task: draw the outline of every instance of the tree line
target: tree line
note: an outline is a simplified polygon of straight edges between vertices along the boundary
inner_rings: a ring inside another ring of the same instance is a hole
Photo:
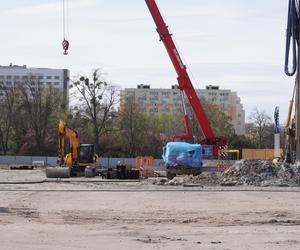
[[[120,89],[116,86],[105,81],[101,70],[94,70],[90,77],[82,76],[70,81],[70,98],[66,100],[61,90],[50,86],[42,86],[37,77],[32,76],[18,84],[7,86],[4,82],[0,83],[0,155],[35,155],[56,156],[58,151],[57,144],[57,127],[59,119],[63,119],[67,124],[78,132],[80,143],[93,143],[99,155],[107,157],[135,157],[141,155],[151,155],[155,157],[160,157],[163,146],[176,134],[180,134],[184,131],[182,114],[165,114],[151,115],[139,112],[138,104],[132,98],[128,97],[124,105],[118,110]],[[229,117],[224,114],[217,105],[202,100],[206,113],[217,136],[224,135],[229,139],[230,148],[265,148],[273,146],[273,127],[271,119],[265,112],[255,109],[251,115],[252,124],[248,126],[248,134],[240,136],[235,134]],[[197,138],[201,138],[201,132],[190,109],[191,130]]]

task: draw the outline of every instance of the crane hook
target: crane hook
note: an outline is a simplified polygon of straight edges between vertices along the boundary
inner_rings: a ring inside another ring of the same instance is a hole
[[[69,41],[65,39],[64,39],[62,43],[63,48],[64,52],[63,53],[64,55],[68,55],[69,43]]]
[[[63,53],[64,55],[68,55],[69,43],[69,41],[67,40],[69,37],[69,27],[68,4],[68,0],[63,0],[63,37],[62,46],[64,51]]]

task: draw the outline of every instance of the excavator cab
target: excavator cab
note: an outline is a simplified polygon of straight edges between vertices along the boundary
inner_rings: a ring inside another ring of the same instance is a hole
[[[79,155],[78,159],[79,163],[94,163],[95,161],[94,157],[95,155],[94,145],[92,144],[81,144],[79,147]]]

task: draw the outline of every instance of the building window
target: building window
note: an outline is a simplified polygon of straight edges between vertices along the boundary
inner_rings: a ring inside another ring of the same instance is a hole
[[[11,81],[7,81],[6,84],[8,85],[12,85],[12,82]]]
[[[138,101],[142,102],[147,100],[146,97],[138,97]]]
[[[43,79],[43,77],[44,76],[40,75],[39,74],[38,79]]]
[[[11,75],[7,75],[6,78],[7,79],[12,79],[12,76]]]
[[[14,79],[19,79],[21,77],[18,76],[14,76]]]
[[[55,79],[58,80],[61,78],[59,76],[55,76]]]
[[[51,82],[48,82],[45,84],[50,85],[51,85]]]
[[[150,112],[154,113],[157,112],[158,112],[158,108],[153,108],[149,110],[151,111]]]
[[[59,82],[55,82],[54,85],[59,85],[60,83]]]
[[[52,79],[52,76],[47,76],[46,79]]]
[[[126,98],[134,98],[135,97],[135,93],[131,91],[126,93]]]

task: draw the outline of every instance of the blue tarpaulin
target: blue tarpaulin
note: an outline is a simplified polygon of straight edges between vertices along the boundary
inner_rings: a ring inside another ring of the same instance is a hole
[[[165,163],[170,166],[185,166],[195,168],[201,168],[202,164],[202,148],[200,144],[191,144],[183,142],[169,142],[163,149],[163,153],[162,157]]]

